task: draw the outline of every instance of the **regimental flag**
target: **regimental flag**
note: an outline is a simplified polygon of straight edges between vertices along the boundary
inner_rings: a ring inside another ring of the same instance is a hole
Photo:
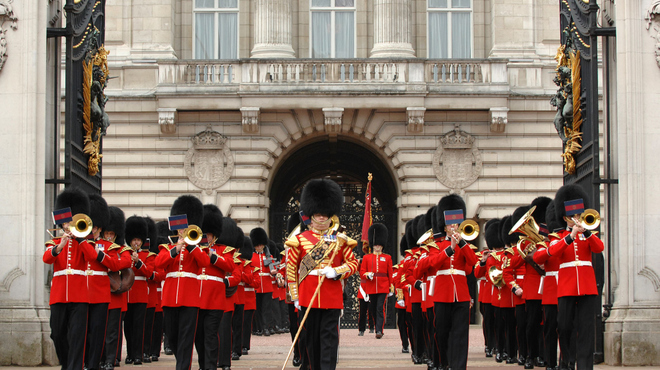
[[[445,223],[446,225],[459,224],[463,222],[464,221],[464,217],[463,210],[459,209],[457,210],[452,210],[444,211],[444,215]]]
[[[185,214],[181,214],[183,215],[168,216],[168,221],[169,229],[173,231],[181,229],[184,229],[188,227],[187,215]]]
[[[299,211],[300,217],[304,225],[309,225],[311,222],[311,218],[306,215],[305,215],[303,211]]]
[[[372,213],[371,206],[372,200],[371,187],[372,175],[370,172],[368,175],[368,182],[366,191],[365,196],[365,210],[363,219],[362,232],[361,240],[363,244],[363,247],[369,245],[368,236],[368,231],[372,223]]]
[[[209,243],[206,235],[205,233],[202,237],[200,244],[200,246],[208,246]]]
[[[146,238],[146,239],[143,245],[142,244],[142,249],[149,249],[151,245],[151,243],[150,238]]]
[[[546,224],[545,223],[541,223],[537,226],[539,226],[539,234],[541,234],[543,236],[548,236],[549,234],[549,230]]]
[[[567,216],[569,217],[578,214],[580,214],[584,212],[584,204],[583,199],[576,199],[574,200],[566,201],[564,202],[566,215]]]
[[[52,212],[53,222],[55,225],[59,225],[73,221],[72,220],[72,213],[71,208],[67,207],[62,209],[56,210]]]

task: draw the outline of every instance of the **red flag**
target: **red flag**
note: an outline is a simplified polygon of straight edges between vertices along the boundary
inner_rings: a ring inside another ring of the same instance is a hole
[[[372,223],[371,202],[372,198],[371,193],[371,185],[372,175],[373,174],[369,173],[367,188],[365,196],[365,211],[363,221],[362,231],[362,235],[361,239],[364,245],[368,245],[368,230]]]

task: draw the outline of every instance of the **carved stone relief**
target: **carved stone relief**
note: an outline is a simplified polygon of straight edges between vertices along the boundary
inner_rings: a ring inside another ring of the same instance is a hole
[[[345,108],[324,108],[322,109],[324,116],[324,125],[326,132],[331,133],[336,133],[341,131],[343,113]]]
[[[18,29],[17,28],[17,24],[18,18],[14,16],[13,9],[11,5],[12,0],[0,0],[0,71],[1,71],[8,57],[7,52],[7,38],[6,40],[7,29],[2,27],[8,19],[10,22],[9,27],[14,30]]]
[[[184,158],[184,170],[190,181],[196,186],[204,190],[206,194],[212,194],[214,190],[226,183],[230,178],[234,168],[234,160],[228,145],[226,145],[227,138],[209,127],[206,130],[192,137],[193,147],[189,149]]]
[[[174,134],[176,131],[176,122],[178,117],[176,108],[157,108],[158,116],[158,120],[160,128],[161,133],[166,134]]]
[[[259,129],[260,108],[256,107],[242,107],[240,109],[242,116],[242,125],[244,133],[258,133]]]
[[[424,117],[426,108],[422,107],[407,107],[407,114],[408,122],[407,126],[408,132],[422,132],[424,125]]]
[[[461,190],[475,182],[481,173],[482,169],[482,160],[480,152],[474,145],[475,138],[464,131],[460,130],[458,123],[453,130],[441,137],[441,145],[436,151],[433,157],[432,165],[436,176],[442,184],[451,189],[451,193],[460,193]]]
[[[645,18],[647,22],[646,28],[651,32],[651,36],[656,42],[654,48],[656,58],[656,62],[660,68],[660,0],[654,0],[652,4],[647,11]]]

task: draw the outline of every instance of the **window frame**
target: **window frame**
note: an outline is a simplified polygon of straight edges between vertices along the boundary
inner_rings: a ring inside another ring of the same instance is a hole
[[[330,43],[331,53],[330,59],[337,59],[336,54],[336,40],[334,31],[336,26],[335,15],[338,12],[353,12],[353,30],[354,34],[353,47],[353,55],[350,59],[356,58],[357,52],[357,1],[361,0],[355,0],[353,7],[339,7],[335,6],[335,0],[330,0],[332,4],[328,7],[315,7],[311,4],[313,0],[309,0],[309,58],[313,58],[314,47],[312,43],[313,37],[313,30],[312,13],[317,12],[330,12],[330,25],[332,30]],[[318,59],[326,59],[324,58],[315,58]]]
[[[236,8],[219,8],[218,4],[220,0],[214,0],[214,8],[196,8],[196,0],[192,0],[192,5],[192,51],[192,60],[235,60],[240,59],[240,0],[236,0]],[[196,40],[195,42],[196,35],[196,15],[201,13],[210,14],[214,14],[214,30],[213,28],[214,41],[213,45],[214,51],[213,50],[214,57],[211,59],[196,59]],[[236,23],[236,59],[221,59],[218,57],[219,53],[218,43],[219,43],[219,13],[225,13],[236,14],[237,18]]]
[[[470,4],[469,8],[452,8],[452,0],[447,0],[447,8],[431,8],[428,3],[432,0],[426,0],[426,7],[427,22],[426,27],[426,36],[427,57],[431,59],[430,55],[431,39],[429,30],[430,20],[430,13],[444,13],[448,14],[447,21],[447,25],[448,33],[452,35],[447,40],[448,57],[444,58],[431,58],[434,59],[470,59],[474,58],[474,0],[469,0]],[[452,23],[453,13],[468,13],[470,16],[470,58],[454,58],[452,49],[453,45]]]

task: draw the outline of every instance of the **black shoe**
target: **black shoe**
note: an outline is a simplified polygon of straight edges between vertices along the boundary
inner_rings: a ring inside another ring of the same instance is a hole
[[[383,337],[383,333],[381,332],[377,332],[375,336],[377,340],[378,339],[381,339]]]
[[[501,353],[497,353],[495,357],[496,361],[496,362],[501,363],[502,363],[504,359],[503,358],[502,354]]]
[[[258,336],[262,336],[263,334],[263,332],[261,331],[255,331],[253,334],[253,335]]]
[[[542,357],[537,357],[534,361],[534,365],[537,367],[543,367],[545,366],[545,362]]]
[[[164,347],[164,353],[167,355],[173,355],[173,351],[168,347]]]
[[[290,328],[286,327],[288,328],[284,328],[283,331],[285,333],[290,333]]]
[[[294,357],[292,363],[294,367],[298,367],[300,366],[302,362],[300,358],[296,357]]]
[[[522,366],[525,365],[526,361],[527,360],[523,357],[521,356],[519,357],[518,357],[517,361],[518,365]]]
[[[219,369],[224,370],[231,370],[230,366],[223,366]]]
[[[413,354],[411,356],[412,360],[415,365],[422,364],[422,359],[419,357]]]
[[[358,336],[364,336],[364,331],[359,331]]]
[[[518,362],[516,358],[510,357],[512,358],[507,358],[506,361],[507,364],[516,364]]]
[[[279,333],[273,328],[272,328],[269,330],[271,335],[274,335]]]
[[[490,358],[492,358],[493,357],[493,353],[492,349],[488,348],[486,348],[485,353],[485,357]]]
[[[132,364],[134,363],[133,359],[127,357],[126,359],[125,357],[125,364]]]
[[[148,354],[144,353],[146,354],[143,354],[143,360],[142,358],[143,363],[151,363],[151,358]]]
[[[409,348],[407,347],[403,347],[402,349],[402,353],[409,353]]]
[[[524,364],[524,369],[533,369],[534,367],[534,363],[532,359],[528,357]]]
[[[142,360],[138,358],[133,360],[133,365],[142,365]]]
[[[267,329],[266,328],[263,332],[263,336],[269,336],[271,335],[269,330]]]
[[[242,348],[242,355],[248,355],[248,349],[246,348]]]
[[[241,360],[240,359],[240,355],[238,353],[234,352],[232,352],[231,359],[233,361]]]
[[[114,367],[120,367],[121,365],[121,361],[119,359],[115,359],[114,363]]]
[[[151,357],[151,361],[154,362],[160,361],[159,360],[159,356],[153,355]]]
[[[369,333],[374,333],[374,329],[369,329]]]

